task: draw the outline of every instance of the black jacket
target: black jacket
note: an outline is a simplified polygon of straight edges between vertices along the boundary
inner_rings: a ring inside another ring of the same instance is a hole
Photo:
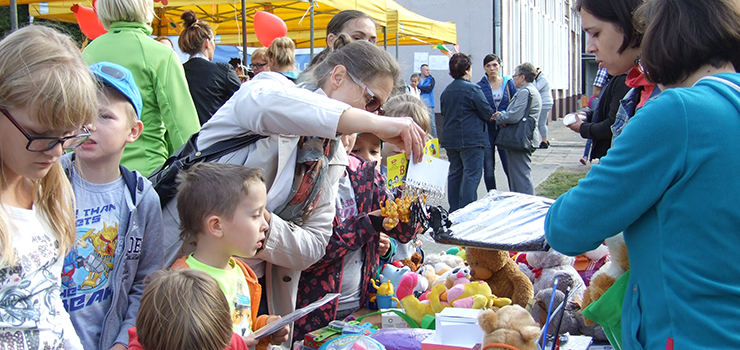
[[[612,134],[611,127],[614,123],[616,119],[616,115],[620,105],[620,100],[626,95],[630,88],[625,84],[627,73],[613,77],[601,93],[598,105],[597,110],[587,114],[589,122],[584,122],[581,126],[580,133],[583,138],[591,139],[593,142],[590,156],[590,160],[603,157],[607,152],[611,145],[612,139]]]
[[[201,126],[233,95],[233,93],[239,89],[241,82],[233,68],[228,63],[218,62],[212,62],[202,58],[192,58],[183,64],[186,78],[188,82],[189,90],[197,111]]]

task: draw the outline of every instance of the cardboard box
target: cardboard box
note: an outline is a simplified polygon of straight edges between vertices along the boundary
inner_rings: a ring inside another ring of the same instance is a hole
[[[410,328],[406,321],[404,321],[401,317],[394,313],[390,312],[381,314],[381,328]],[[402,312],[404,310],[398,309],[383,309],[380,311],[396,310]]]
[[[478,324],[477,318],[482,310],[477,309],[457,308],[447,307],[435,316],[436,335],[437,333],[442,344],[446,345],[463,346],[469,348],[482,341],[484,333]]]

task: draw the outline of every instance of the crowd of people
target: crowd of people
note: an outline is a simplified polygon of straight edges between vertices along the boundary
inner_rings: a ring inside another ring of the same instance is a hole
[[[530,62],[516,65],[511,76],[502,75],[502,59],[493,53],[483,58],[484,77],[474,84],[471,57],[458,52],[449,58],[449,73],[455,80],[440,94],[441,125],[435,125],[434,80],[427,65],[410,77],[410,87],[401,86],[401,70],[395,59],[376,45],[375,22],[360,11],[342,11],[328,23],[327,46],[300,75],[295,69],[294,41],[281,37],[251,55],[251,80],[240,61],[232,65],[211,62],[215,45],[213,29],[189,11],[182,14],[184,25],[178,44],[191,58],[183,65],[169,47],[151,38],[152,0],[99,0],[97,13],[108,32],[80,51],[68,37],[48,27],[29,25],[0,40],[0,268],[0,342],[14,349],[180,349],[186,347],[213,350],[289,345],[307,333],[353,313],[368,303],[370,284],[382,261],[405,259],[415,251],[419,227],[404,222],[394,226],[380,213],[381,202],[400,194],[386,185],[385,158],[403,152],[420,162],[425,142],[438,136],[449,160],[448,197],[451,212],[474,201],[482,176],[488,188],[496,188],[493,167],[497,147],[511,190],[534,195],[530,160],[534,149],[548,147],[546,120],[553,102],[547,77]],[[559,198],[548,212],[544,230],[551,247],[575,255],[592,249],[623,230],[632,268],[622,315],[624,345],[631,349],[734,347],[740,340],[732,325],[740,316],[740,289],[730,257],[739,240],[730,234],[740,221],[740,214],[730,209],[740,186],[726,179],[740,164],[726,153],[740,124],[740,21],[740,4],[731,0],[577,0],[588,47],[612,77],[603,87],[597,107],[587,120],[570,126],[594,142],[588,156],[602,159],[576,188]],[[254,142],[215,161],[198,164],[179,174],[177,196],[163,206],[147,177],[195,133],[198,150],[243,135],[261,135]],[[329,293],[342,295],[298,321],[257,340],[254,332]],[[525,122],[533,126],[524,149],[501,145],[497,139]],[[708,255],[728,268],[719,270],[703,262]],[[695,320],[703,320],[701,333],[695,330]]]

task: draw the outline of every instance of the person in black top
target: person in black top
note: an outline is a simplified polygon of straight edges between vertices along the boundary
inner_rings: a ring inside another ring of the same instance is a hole
[[[184,22],[184,29],[181,33],[178,44],[181,50],[190,55],[190,59],[183,65],[190,92],[197,111],[201,126],[239,89],[241,82],[235,71],[228,63],[216,62],[211,62],[215,49],[214,33],[207,22],[199,20],[192,10],[187,10],[181,16]]]

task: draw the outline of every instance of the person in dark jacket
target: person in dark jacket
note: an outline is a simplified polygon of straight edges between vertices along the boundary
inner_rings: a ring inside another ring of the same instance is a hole
[[[484,153],[489,144],[486,123],[492,119],[493,112],[480,87],[469,81],[472,75],[471,59],[467,56],[459,53],[451,57],[449,63],[449,73],[455,80],[446,87],[441,96],[441,106],[443,127],[440,142],[440,147],[445,148],[450,164],[448,179],[448,200],[451,212],[463,207],[477,199],[477,189],[481,179],[484,162]]]
[[[495,54],[489,54],[484,57],[483,64],[486,73],[477,84],[480,86],[494,113],[498,111],[505,111],[509,104],[510,99],[513,97],[517,90],[512,79],[499,75],[499,72],[502,68],[502,60]],[[484,164],[484,180],[487,190],[496,189],[495,172],[495,143],[496,137],[500,128],[493,120],[487,123],[490,148],[486,149]],[[504,171],[508,177],[508,152],[504,149],[498,148],[499,157]]]
[[[596,109],[586,112],[587,116],[587,122],[582,122],[578,117],[574,123],[567,126],[575,132],[579,132],[583,138],[592,140],[592,144],[589,156],[589,160],[599,159],[606,154],[612,143],[612,134],[611,127],[614,123],[616,119],[616,115],[620,105],[620,101],[630,89],[625,83],[627,75],[626,73],[611,78],[600,95],[600,99]]]
[[[186,78],[188,82],[189,90],[196,108],[200,124],[203,125],[233,94],[240,87],[241,81],[236,73],[228,63],[218,62],[211,62],[215,49],[214,33],[205,21],[198,20],[193,10],[187,10],[181,16],[185,28],[180,35],[178,44],[181,50],[189,54],[191,58],[183,64]]]

